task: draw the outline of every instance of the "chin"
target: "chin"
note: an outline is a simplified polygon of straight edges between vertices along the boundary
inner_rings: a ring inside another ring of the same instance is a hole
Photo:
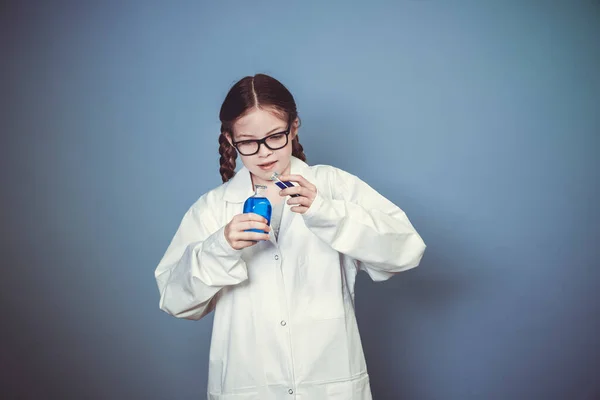
[[[265,171],[263,170],[259,167],[255,167],[251,169],[250,170],[250,171],[253,175],[261,180],[268,181],[270,181],[270,178],[274,170],[270,171]]]
[[[251,171],[254,175],[262,180],[269,181],[271,180],[271,177],[274,172],[277,172],[278,174],[282,174],[289,164],[291,160],[287,160],[279,158],[274,164],[265,169],[258,165],[258,163],[253,165]]]

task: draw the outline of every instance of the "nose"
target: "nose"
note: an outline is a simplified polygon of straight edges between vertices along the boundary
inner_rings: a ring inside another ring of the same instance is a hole
[[[269,156],[274,152],[268,148],[264,143],[261,143],[260,146],[258,153],[259,157],[265,158]]]

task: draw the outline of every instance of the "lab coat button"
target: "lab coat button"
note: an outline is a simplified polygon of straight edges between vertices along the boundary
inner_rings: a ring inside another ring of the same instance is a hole
[[[283,326],[286,326],[286,321],[283,320],[279,323]]]
[[[289,389],[288,392],[290,395],[294,393],[292,389]]]
[[[279,256],[277,254],[274,256],[275,260],[279,260]]]

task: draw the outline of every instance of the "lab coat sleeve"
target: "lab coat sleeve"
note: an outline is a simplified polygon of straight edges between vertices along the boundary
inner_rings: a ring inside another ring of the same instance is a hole
[[[338,169],[332,169],[326,183],[330,185],[328,192],[333,196],[326,196],[318,189],[316,198],[311,206],[303,216],[307,226],[314,234],[327,243],[335,250],[356,260],[360,269],[365,270],[374,281],[385,281],[396,273],[418,266],[423,256],[426,245],[407,217],[405,212],[357,177]]]
[[[173,316],[186,319],[197,320],[208,314],[214,309],[217,296],[220,290],[225,287],[239,284],[248,278],[246,265],[241,256],[241,250],[234,250],[226,240],[224,234],[224,226],[221,228],[210,211],[196,206],[189,209],[183,218],[177,231],[155,271],[155,276],[160,294],[160,309]]]

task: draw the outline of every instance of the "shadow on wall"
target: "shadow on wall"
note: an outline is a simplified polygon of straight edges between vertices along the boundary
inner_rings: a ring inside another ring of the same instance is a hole
[[[455,336],[455,332],[445,332],[434,327],[449,325],[445,322],[469,301],[474,298],[474,294],[481,291],[483,277],[470,274],[467,280],[457,273],[459,266],[456,261],[435,250],[435,245],[427,240],[428,248],[420,266],[414,269],[403,272],[384,282],[372,282],[366,273],[360,273],[356,282],[356,312],[371,381],[373,395],[375,399],[421,398],[428,399],[432,393],[421,392],[426,385],[420,382],[433,363],[438,363],[440,358],[446,357],[442,364],[448,365],[447,354],[434,352],[443,343],[452,347],[452,341],[445,339],[447,335]]]
[[[356,311],[361,337],[370,375],[373,397],[378,400],[417,399],[427,399],[440,388],[424,394],[422,377],[427,375],[436,359],[444,354],[433,354],[446,346],[453,346],[452,341],[445,337],[448,332],[441,331],[436,327],[457,325],[446,322],[471,302],[476,301],[483,288],[494,284],[494,274],[482,268],[465,268],[466,264],[473,266],[485,266],[488,260],[467,251],[468,243],[458,243],[455,238],[440,233],[449,230],[436,225],[445,223],[436,217],[442,210],[427,212],[423,210],[435,204],[431,199],[420,199],[414,194],[402,192],[406,189],[397,188],[398,182],[389,181],[385,178],[394,178],[389,170],[379,175],[377,165],[382,165],[389,161],[373,160],[372,152],[377,151],[378,145],[369,133],[368,123],[358,118],[335,118],[328,115],[312,116],[310,124],[303,121],[300,137],[305,149],[309,164],[328,164],[345,170],[358,176],[405,210],[428,246],[424,258],[418,268],[401,273],[385,282],[372,282],[366,273],[359,273],[356,283]],[[394,152],[386,150],[382,157],[394,160]],[[349,111],[333,110],[330,115],[347,115]],[[318,132],[313,130],[311,126],[320,127]],[[454,337],[458,336],[456,332],[449,332]],[[357,139],[344,141],[344,137]],[[449,365],[447,359],[442,364]]]

